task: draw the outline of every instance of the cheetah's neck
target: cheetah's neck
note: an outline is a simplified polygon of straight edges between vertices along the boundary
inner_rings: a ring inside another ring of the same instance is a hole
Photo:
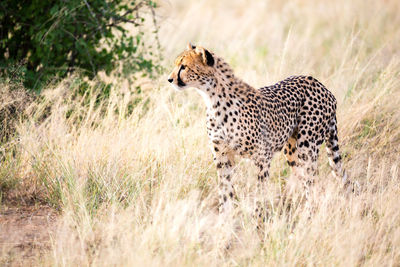
[[[215,79],[205,90],[197,89],[197,90],[202,97],[207,107],[207,111],[212,111],[212,113],[216,113],[216,111],[221,111],[217,114],[222,114],[226,112],[224,112],[230,104],[226,104],[226,103],[234,101],[244,97],[248,94],[255,91],[255,89],[239,78],[235,75],[231,67],[221,58],[214,56],[215,60],[215,68],[216,70]]]
[[[234,114],[237,115],[240,111],[240,107],[248,104],[247,100],[249,96],[258,94],[254,88],[235,76],[233,71],[227,63],[220,58],[216,58],[216,62],[215,66],[216,70],[215,75],[215,80],[209,83],[208,87],[197,90],[203,98],[207,108],[207,123],[208,127],[213,127],[214,124],[221,128],[219,133],[221,136],[228,135],[229,127],[230,127],[227,122],[228,118]]]

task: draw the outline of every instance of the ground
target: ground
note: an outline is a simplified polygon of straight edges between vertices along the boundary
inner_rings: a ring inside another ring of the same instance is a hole
[[[44,254],[48,253],[51,246],[51,235],[55,230],[57,218],[57,211],[47,205],[43,205],[32,203],[25,203],[15,200],[13,201],[8,201],[0,206],[0,246],[2,258],[0,262],[1,265],[17,265],[26,266],[37,262]]]

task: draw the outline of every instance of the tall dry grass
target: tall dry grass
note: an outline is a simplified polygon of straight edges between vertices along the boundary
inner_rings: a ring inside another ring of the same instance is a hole
[[[6,164],[1,165],[2,172],[11,165],[20,191],[29,191],[31,195],[61,210],[57,231],[52,235],[52,250],[36,260],[43,265],[155,266],[208,265],[214,266],[247,265],[257,266],[282,265],[396,266],[400,264],[400,177],[399,173],[400,117],[400,6],[397,0],[377,1],[274,1],[206,1],[161,1],[160,40],[166,56],[164,64],[167,70],[188,41],[205,46],[230,62],[238,75],[256,87],[273,83],[290,75],[311,74],[325,84],[337,97],[340,144],[344,155],[344,164],[351,177],[362,185],[359,195],[344,195],[330,172],[325,153],[321,152],[319,178],[314,195],[317,205],[312,217],[302,205],[293,205],[290,210],[277,201],[281,188],[290,172],[281,154],[275,156],[269,188],[270,215],[261,232],[256,231],[256,223],[252,217],[251,195],[256,181],[256,171],[250,162],[239,162],[234,178],[237,204],[233,217],[221,218],[215,210],[217,179],[206,137],[204,104],[193,89],[177,94],[165,82],[167,73],[157,81],[145,81],[140,98],[127,83],[121,83],[110,91],[110,98],[101,98],[103,87],[96,85],[85,95],[76,94],[81,82],[72,78],[45,91],[42,99],[34,104],[30,118],[18,127],[19,140]]]

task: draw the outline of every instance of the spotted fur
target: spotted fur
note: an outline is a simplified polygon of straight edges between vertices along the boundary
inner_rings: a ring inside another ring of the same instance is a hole
[[[330,163],[333,170],[334,175],[341,178],[346,183],[346,174],[342,167],[342,161],[338,145],[336,111],[336,100],[333,94],[322,84],[312,76],[292,76],[273,85],[255,89],[235,76],[229,65],[221,58],[201,47],[196,47],[189,44],[187,50],[177,57],[174,69],[167,80],[177,89],[181,90],[188,87],[194,87],[204,99],[207,106],[207,129],[219,177],[220,189],[220,212],[231,208],[234,192],[231,180],[235,155],[251,159],[258,168],[258,187],[261,191],[265,190],[265,184],[268,177],[270,164],[274,153],[283,150],[288,162],[292,169],[292,174],[302,180],[306,188],[312,183],[317,171],[317,160],[321,144],[325,141]]]

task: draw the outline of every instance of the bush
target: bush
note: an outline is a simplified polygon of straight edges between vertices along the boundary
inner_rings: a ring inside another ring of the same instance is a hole
[[[146,33],[154,34],[157,41],[157,27],[155,21],[155,12],[156,4],[151,0],[135,1],[111,0],[78,0],[60,1],[42,0],[24,1],[4,0],[0,2],[0,71],[9,76],[10,66],[23,63],[24,67],[23,80],[25,86],[39,91],[45,83],[54,77],[62,78],[79,67],[88,78],[93,78],[98,71],[104,71],[108,74],[117,67],[121,67],[122,73],[141,72],[151,74],[159,69],[156,63],[156,57],[152,52],[152,46],[146,43],[143,38]],[[152,30],[148,31],[143,30],[143,25],[148,14],[153,17]],[[136,30],[131,36],[124,25],[133,24]]]

